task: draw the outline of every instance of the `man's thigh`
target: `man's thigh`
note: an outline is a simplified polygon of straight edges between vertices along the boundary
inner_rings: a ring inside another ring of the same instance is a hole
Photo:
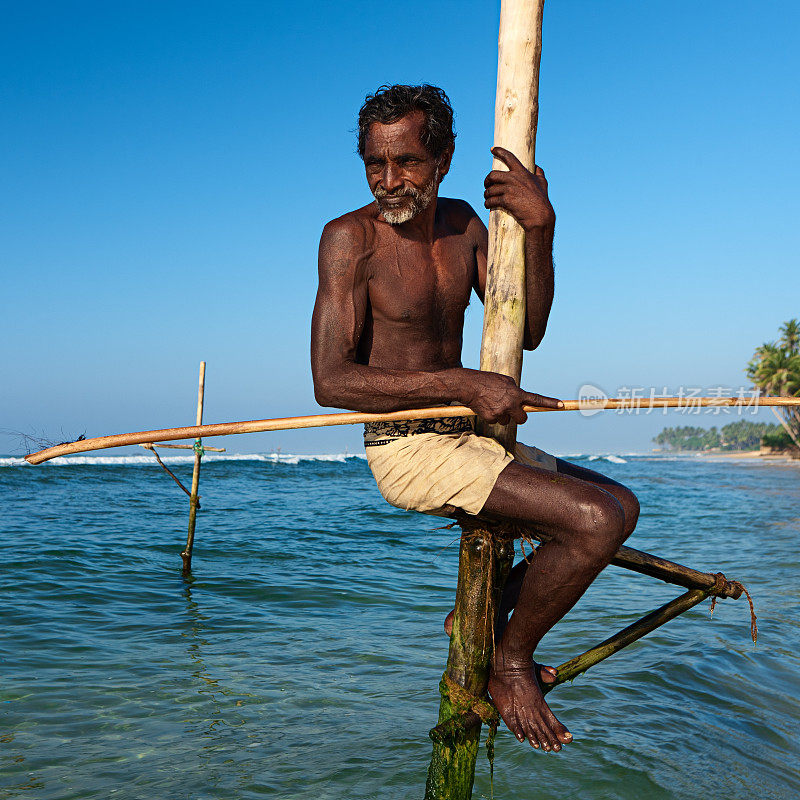
[[[481,512],[489,516],[514,519],[552,530],[573,530],[586,527],[586,521],[605,512],[611,515],[620,515],[621,505],[614,494],[605,487],[595,482],[570,474],[566,471],[553,471],[512,461],[501,472]]]

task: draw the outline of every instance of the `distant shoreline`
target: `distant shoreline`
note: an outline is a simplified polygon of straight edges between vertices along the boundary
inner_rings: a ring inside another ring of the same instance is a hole
[[[780,464],[791,463],[800,464],[800,456],[796,455],[793,456],[791,451],[784,450],[775,452],[771,452],[765,449],[733,451],[711,450],[676,450],[656,449],[651,452],[655,456],[675,456],[696,457],[708,460],[737,460],[760,461],[764,463],[773,463]]]
[[[757,459],[772,463],[797,463],[799,460],[793,457],[788,452],[766,453],[759,450],[753,450],[751,451],[719,452],[694,451],[694,454],[709,459]]]

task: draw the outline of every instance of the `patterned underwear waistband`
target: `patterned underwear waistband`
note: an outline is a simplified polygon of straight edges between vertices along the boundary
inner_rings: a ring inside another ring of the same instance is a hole
[[[377,422],[365,423],[364,430],[364,445],[368,447],[387,444],[401,437],[425,433],[435,433],[446,434],[466,432],[473,430],[473,417],[446,417],[437,419],[419,419],[389,422]]]

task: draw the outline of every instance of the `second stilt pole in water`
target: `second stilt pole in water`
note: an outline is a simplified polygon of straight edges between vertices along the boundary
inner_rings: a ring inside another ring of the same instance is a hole
[[[198,436],[194,443],[194,462],[190,500],[190,509],[188,530],[186,546],[181,555],[183,562],[183,575],[191,573],[191,562],[196,523],[197,511],[199,507],[199,487],[200,469],[203,452],[202,441]],[[204,397],[204,387],[206,364],[203,360],[200,365],[196,425],[202,426]]]

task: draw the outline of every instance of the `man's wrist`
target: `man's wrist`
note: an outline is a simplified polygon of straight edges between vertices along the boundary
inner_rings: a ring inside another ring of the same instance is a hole
[[[468,383],[466,373],[469,371],[461,367],[459,368],[448,368],[437,373],[440,379],[443,383],[444,393],[446,399],[448,403],[460,403],[466,405],[468,404],[466,388],[467,390]]]
[[[523,226],[523,228],[528,235],[539,235],[545,238],[551,236],[554,230],[555,222],[555,218],[552,219],[554,220],[542,223],[540,222],[531,225]]]

